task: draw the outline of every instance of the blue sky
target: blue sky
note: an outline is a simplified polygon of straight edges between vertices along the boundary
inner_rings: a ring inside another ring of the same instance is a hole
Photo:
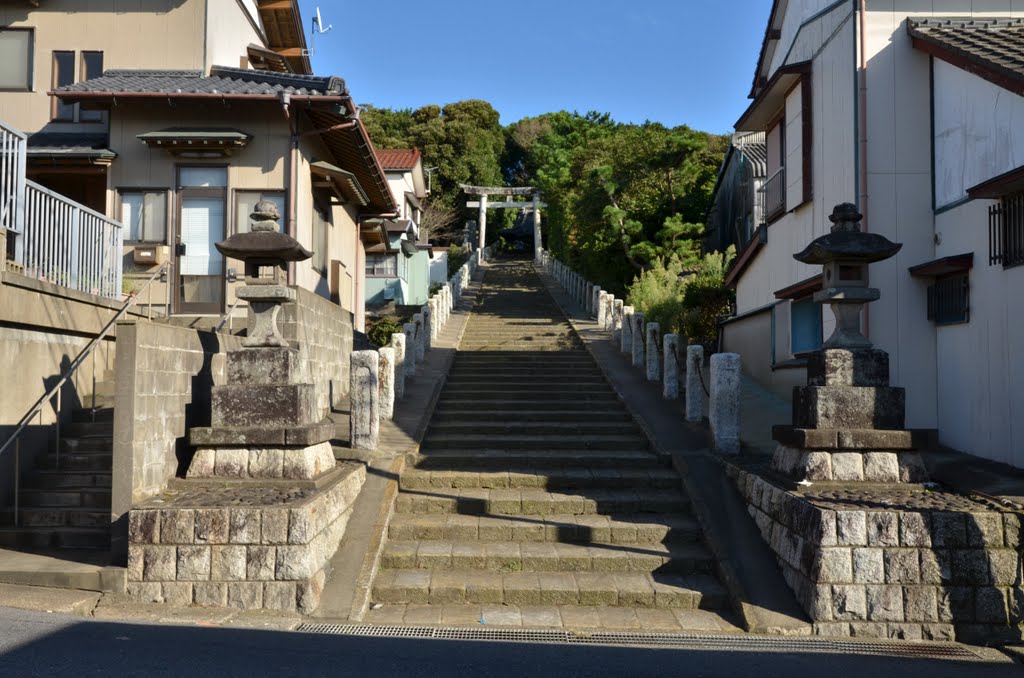
[[[503,124],[558,109],[609,112],[619,122],[641,122],[648,119],[671,126],[682,124],[710,132],[726,133],[744,110],[772,0],[517,0],[513,3],[488,0],[299,0],[308,33],[318,3],[325,23],[335,25],[331,32],[316,37],[313,65],[316,73],[344,76],[357,102],[392,108],[412,108],[473,98],[489,100],[501,114]]]

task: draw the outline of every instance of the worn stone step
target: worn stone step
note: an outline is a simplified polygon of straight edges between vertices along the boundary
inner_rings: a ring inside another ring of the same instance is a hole
[[[20,495],[20,504],[24,507],[60,507],[79,508],[92,507],[109,509],[111,505],[111,490],[107,488],[63,489],[34,489],[22,488]]]
[[[584,349],[570,351],[558,352],[547,354],[533,354],[521,352],[507,352],[495,351],[476,354],[464,352],[459,352],[453,363],[453,367],[461,367],[467,365],[473,365],[492,366],[496,368],[508,365],[512,367],[527,364],[538,364],[550,366],[557,366],[580,365],[592,366],[594,362],[593,358]]]
[[[646,632],[704,634],[742,633],[741,629],[729,620],[730,615],[702,609],[567,605],[549,606],[468,603],[439,605],[394,604],[380,605],[367,613],[363,620],[365,624],[420,626],[438,625],[477,628],[483,623],[489,628],[541,629],[566,630],[574,632],[639,631]]]
[[[611,391],[603,377],[585,377],[568,381],[561,381],[540,382],[536,379],[517,380],[473,379],[461,379],[448,381],[445,386],[445,390],[450,393],[457,393],[467,390],[475,390],[480,389],[487,390],[499,388],[507,393],[520,392],[534,392],[543,389],[545,394],[558,393],[593,392],[601,389]]]
[[[107,453],[111,453],[113,448],[113,439],[112,435],[96,435],[98,436],[76,437],[62,437],[60,443],[62,453],[87,453],[92,452]]]
[[[111,518],[109,509],[103,510],[56,508],[39,508],[23,507],[19,509],[18,516],[20,526],[28,528],[41,527],[56,527],[109,528]],[[1,512],[0,524],[7,525],[14,525],[14,509],[6,509]]]
[[[431,421],[436,423],[463,422],[467,425],[477,421],[484,422],[498,420],[511,423],[574,422],[631,422],[632,418],[626,409],[621,406],[617,408],[597,407],[584,410],[553,410],[489,408],[464,408],[440,407],[435,411]]]
[[[79,408],[72,411],[72,422],[90,423],[97,422],[105,422],[112,423],[114,416],[114,410],[112,405],[108,407],[98,407],[94,412],[91,407]],[[84,401],[84,404],[89,405],[89,401]]]
[[[559,421],[555,422],[493,421],[489,422],[478,419],[463,421],[439,421],[430,425],[427,435],[448,435],[452,434],[465,435],[470,434],[492,436],[515,435],[519,436],[560,435],[600,436],[611,435],[636,435],[640,430],[631,422],[603,421],[597,418],[588,421],[570,422]]]
[[[405,471],[400,478],[400,487],[405,490],[463,488],[504,489],[542,489],[550,491],[603,488],[608,489],[650,488],[673,489],[681,487],[681,479],[673,469],[663,467],[647,468],[564,468],[546,469],[527,465],[513,466],[499,470],[467,465],[453,470],[422,470],[414,468]]]
[[[712,573],[715,560],[703,544],[694,542],[669,544],[657,543],[625,545],[595,542],[586,544],[547,542],[418,540],[392,540],[386,544],[380,559],[381,567],[392,569],[459,569],[501,572],[651,572],[679,574]]]
[[[544,448],[552,450],[562,449],[591,450],[642,449],[648,445],[647,437],[639,433],[631,435],[611,435],[589,434],[585,436],[573,435],[489,435],[428,433],[423,442],[422,448],[468,449],[472,450],[495,449],[507,450]]]
[[[438,411],[446,411],[450,409],[471,409],[483,416],[486,411],[530,411],[534,410],[595,412],[613,408],[626,412],[624,405],[614,394],[600,395],[593,394],[576,396],[566,399],[548,399],[542,396],[535,398],[522,397],[513,399],[507,392],[504,398],[497,392],[485,401],[459,396],[447,396],[443,391],[438,403]]]
[[[44,489],[55,489],[62,488],[66,489],[81,488],[107,488],[111,487],[112,473],[95,472],[89,473],[54,470],[38,470],[33,471],[31,475],[25,482],[25,488]]]
[[[648,450],[638,449],[626,449],[606,450],[558,449],[505,450],[491,449],[463,450],[443,448],[421,448],[420,455],[415,464],[416,469],[453,469],[467,463],[504,467],[527,464],[545,468],[565,467],[570,468],[594,468],[619,467],[625,464],[635,467],[649,467],[666,466],[666,462]]]
[[[530,394],[537,390],[521,390],[513,391],[502,388],[500,384],[492,384],[490,388],[471,388],[454,385],[446,386],[441,395],[440,402],[448,404],[453,400],[462,401],[468,400],[489,402],[494,401],[506,401],[511,398],[520,399],[528,399]],[[619,402],[618,396],[604,385],[599,387],[581,390],[563,390],[547,389],[535,399],[527,402],[540,402],[552,404],[577,401],[589,403],[604,403]]]
[[[653,575],[646,573],[559,572],[515,572],[505,573],[471,570],[384,569],[379,572],[373,587],[373,601],[386,604],[450,604],[585,605],[696,609],[721,609],[727,602],[726,592],[714,578],[707,575]]]
[[[68,527],[52,528],[26,528],[0,527],[0,548],[25,549],[63,549],[110,550],[110,527],[104,529]]]
[[[98,452],[86,452],[62,453],[58,456],[52,453],[44,456],[42,460],[43,468],[77,472],[88,472],[93,471],[110,472],[112,468],[112,453],[108,450],[106,453]]]
[[[676,512],[659,514],[622,514],[615,518],[599,514],[581,515],[555,514],[540,516],[482,516],[451,514],[428,514],[396,513],[389,524],[388,533],[390,540],[438,540],[461,541],[471,540],[529,542],[643,544],[654,544],[666,542],[682,543],[700,540],[701,531],[696,519],[688,513]]]
[[[65,424],[61,427],[61,435],[68,437],[107,436],[112,439],[113,433],[113,421],[112,420],[100,420],[95,422],[89,421],[75,421]]]
[[[546,367],[542,365],[526,365],[497,369],[474,365],[449,370],[448,381],[467,379],[492,379],[500,381],[505,379],[542,378],[564,377],[571,378],[579,376],[598,377],[603,378],[603,373],[595,366],[588,366]]]
[[[536,489],[507,489],[453,488],[448,490],[413,490],[400,492],[396,499],[395,510],[401,513],[457,513],[465,515],[535,515],[568,514],[575,515],[596,514],[675,513],[688,510],[690,500],[679,490],[637,490],[620,489],[588,490],[578,494],[552,492]]]

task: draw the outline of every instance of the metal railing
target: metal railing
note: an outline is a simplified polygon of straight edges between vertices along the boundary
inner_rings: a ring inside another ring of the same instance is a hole
[[[90,294],[117,300],[122,299],[122,259],[123,231],[121,224],[50,190],[28,179],[25,194],[25,227],[17,261],[22,267],[25,275]]]
[[[1018,193],[1002,197],[1000,202],[989,207],[989,257],[990,265],[1001,264],[1005,269],[1024,264],[1024,194]]]
[[[765,181],[761,188],[763,211],[762,222],[767,223],[782,215],[786,211],[785,168],[783,167]]]
[[[20,483],[20,436],[37,415],[42,422],[42,412],[45,405],[56,397],[56,463],[59,468],[60,435],[61,388],[100,344],[115,325],[134,305],[139,295],[149,287],[164,271],[168,264],[164,264],[149,277],[144,285],[136,292],[131,294],[120,309],[104,326],[95,338],[80,352],[63,372],[57,382],[39,398],[20,420],[14,431],[0,447],[0,456],[13,445],[15,453],[14,468],[14,526],[19,527]],[[95,419],[96,405],[95,360],[93,364],[92,415]]]
[[[8,251],[0,254],[12,260],[16,258],[24,228],[26,177],[26,158],[27,136],[21,132],[7,126],[0,122],[0,227],[8,232],[7,239]]]

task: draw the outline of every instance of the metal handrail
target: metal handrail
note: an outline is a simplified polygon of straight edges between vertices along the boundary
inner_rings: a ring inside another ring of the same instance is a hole
[[[236,297],[235,301],[225,314],[221,318],[219,323],[214,330],[214,333],[219,333],[226,323],[233,317],[233,313],[242,300],[238,297]]]
[[[167,264],[166,263],[153,273],[140,290],[131,294],[125,304],[101,330],[97,336],[78,354],[56,383],[41,397],[35,403],[20,420],[17,427],[0,448],[0,456],[13,444],[19,441],[19,436],[37,414],[41,415],[42,409],[56,394],[59,398],[60,390],[72,375],[91,354],[112,328],[132,307],[141,292],[146,290],[153,281],[162,274]],[[15,467],[14,516],[15,527],[18,527],[20,468],[20,442],[15,447],[16,452]],[[95,385],[94,383],[93,410],[95,414]],[[59,404],[58,406],[58,427],[59,425]],[[59,432],[57,446],[59,452]]]

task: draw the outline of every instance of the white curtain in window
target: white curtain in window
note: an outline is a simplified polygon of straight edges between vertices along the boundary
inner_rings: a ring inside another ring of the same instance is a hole
[[[180,169],[180,180],[181,186],[188,187],[206,187],[211,188],[226,187],[227,183],[227,173],[225,168],[211,167],[188,167]]]
[[[225,217],[223,200],[216,198],[185,198],[182,203],[181,214],[181,240],[185,245],[185,254],[180,259],[180,274],[185,275],[220,275],[222,268],[222,256],[213,243],[223,239]]]
[[[29,61],[31,53],[32,33],[26,30],[0,30],[0,88],[11,89],[27,89],[29,85]]]

